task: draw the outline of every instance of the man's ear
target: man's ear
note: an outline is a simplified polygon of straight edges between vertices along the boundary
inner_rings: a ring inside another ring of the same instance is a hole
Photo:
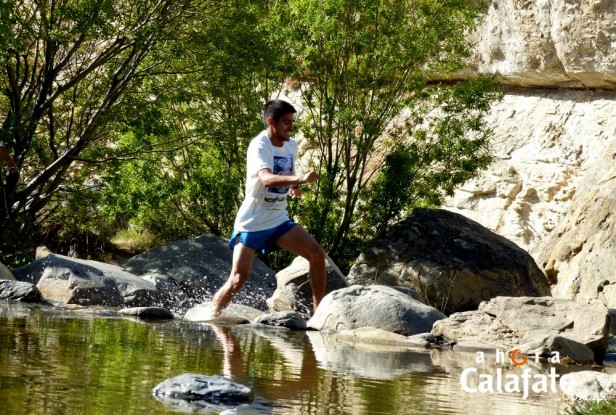
[[[273,126],[275,125],[275,121],[274,121],[273,117],[268,117],[267,120],[267,125],[269,126]]]

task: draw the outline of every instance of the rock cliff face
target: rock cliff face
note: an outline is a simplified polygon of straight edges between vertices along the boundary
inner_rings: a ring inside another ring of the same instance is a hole
[[[478,43],[476,63],[478,71],[502,74],[504,83],[528,87],[567,87],[612,89],[616,88],[616,56],[613,52],[613,45],[616,40],[616,3],[612,0],[494,0],[490,5],[485,22],[476,35]]]
[[[494,0],[488,11],[485,22],[475,35],[477,40],[475,70],[484,73],[497,73],[506,89],[503,100],[493,106],[491,124],[494,131],[494,152],[497,161],[481,177],[463,186],[446,204],[446,208],[471,218],[529,251],[554,285],[552,295],[574,299],[599,298],[610,308],[616,308],[616,242],[614,209],[616,205],[616,108],[616,57],[611,48],[616,41],[616,1],[544,0],[529,1],[509,0]]]

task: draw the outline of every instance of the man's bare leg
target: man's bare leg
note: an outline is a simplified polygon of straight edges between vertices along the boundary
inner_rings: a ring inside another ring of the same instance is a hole
[[[313,306],[315,311],[325,294],[326,284],[325,251],[313,237],[299,225],[296,225],[276,241],[278,246],[294,254],[299,255],[308,260],[310,265],[309,272],[309,278],[313,293]]]
[[[235,294],[241,290],[251,271],[253,258],[255,250],[240,243],[234,247],[233,252],[232,269],[229,277],[225,284],[220,288],[214,296],[212,302],[212,312],[213,316],[218,315],[230,302]]]

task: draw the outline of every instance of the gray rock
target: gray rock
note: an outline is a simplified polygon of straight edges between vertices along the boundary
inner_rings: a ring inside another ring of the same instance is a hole
[[[30,282],[36,284],[41,293],[43,299],[66,304],[114,306],[150,306],[159,304],[158,291],[153,284],[127,272],[120,267],[95,261],[83,260],[52,254],[38,260],[34,261],[26,266],[14,269],[13,273],[18,280]]]
[[[41,300],[41,294],[35,285],[30,283],[11,280],[0,280],[0,300],[7,300],[27,302],[37,302]]]
[[[144,275],[154,273],[166,275],[181,292],[186,300],[181,305],[181,309],[175,310],[180,314],[184,313],[187,309],[212,298],[214,294],[227,279],[230,273],[232,260],[232,251],[228,246],[225,239],[212,235],[205,235],[193,240],[183,240],[174,242],[154,248],[130,259],[123,265],[125,269],[136,275]],[[274,278],[275,272],[269,268],[261,261],[255,258],[252,271],[243,289],[232,300],[237,303],[247,305],[262,310],[267,310],[266,299],[273,294],[276,287]]]
[[[308,322],[308,327],[317,330],[351,330],[363,327],[374,327],[391,332],[409,336],[430,331],[435,321],[445,318],[444,314],[433,308],[415,300],[409,296],[391,287],[378,285],[364,286],[355,285],[350,287],[341,289],[328,294],[321,302],[313,317]]]
[[[15,280],[15,278],[12,273],[10,269],[5,265],[0,262],[0,280]]]
[[[442,336],[454,343],[471,342],[479,343],[503,350],[519,349],[524,353],[534,355],[535,351],[544,356],[548,356],[553,352],[559,352],[562,358],[567,357],[577,362],[588,362],[588,350],[592,351],[592,359],[600,363],[606,351],[609,332],[610,318],[606,307],[597,300],[584,305],[570,300],[547,297],[534,298],[526,297],[498,297],[480,304],[479,310],[452,314],[449,318],[435,322],[432,332],[435,336]]]
[[[279,327],[285,327],[292,330],[306,330],[307,327],[306,320],[300,313],[294,312],[275,312],[277,313],[265,314],[260,316],[255,319],[253,323]]]
[[[195,300],[189,297],[187,293],[178,285],[174,279],[166,275],[155,272],[151,272],[139,276],[144,280],[150,282],[155,285],[159,293],[160,301],[162,307],[172,310],[180,314],[193,305]]]
[[[565,356],[570,358],[581,364],[590,364],[594,363],[594,353],[588,346],[580,342],[570,338],[558,335],[552,335],[538,338],[520,346],[519,349],[522,354],[532,356],[537,355],[546,358],[550,358],[552,352],[556,351],[561,356]]]
[[[293,261],[290,266],[280,271],[276,274],[277,288],[271,297],[267,299],[267,304],[272,311],[294,311],[305,314],[309,314],[313,311],[312,294],[312,290],[309,281],[309,262],[305,259],[301,257],[296,257]],[[336,265],[328,258],[326,265],[327,277],[326,294],[335,290],[348,286],[344,277]]]
[[[171,403],[174,401],[186,401],[190,402],[201,401],[218,405],[219,404],[228,405],[232,406],[251,402],[253,398],[253,394],[251,389],[243,385],[235,383],[221,376],[208,376],[197,374],[185,373],[169,379],[168,379],[156,386],[152,391],[153,395],[162,400]]]
[[[117,314],[124,316],[128,316],[137,317],[145,319],[174,319],[173,313],[169,310],[161,307],[133,307],[119,310]]]
[[[529,254],[511,242],[464,216],[444,210],[424,209],[417,208],[406,219],[389,227],[374,239],[357,259],[348,276],[349,283],[366,285],[375,284],[407,286],[422,295],[423,302],[447,313],[477,309],[481,302],[497,296],[541,296],[550,295],[550,287],[547,279]]]
[[[616,59],[611,52],[616,35],[608,29],[614,27],[613,3],[606,1],[584,2],[529,2],[522,4],[517,2],[499,1],[485,8],[486,16],[481,19],[481,25],[468,37],[474,46],[472,68],[478,72],[496,74],[502,83],[512,85],[535,88],[577,88],[614,90],[615,76]],[[586,41],[594,35],[593,42]]]
[[[211,302],[204,302],[188,310],[184,316],[185,319],[189,321],[209,321],[221,323],[224,322],[231,324],[245,324],[256,319],[264,313],[261,311],[249,306],[233,303],[228,306],[217,316],[212,316]]]
[[[608,399],[613,399],[616,395],[616,374],[609,374],[592,371],[579,371],[563,375],[560,383],[563,393],[567,394],[570,400],[589,401],[600,401]]]

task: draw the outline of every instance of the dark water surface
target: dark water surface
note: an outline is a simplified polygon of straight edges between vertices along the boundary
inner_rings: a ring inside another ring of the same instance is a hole
[[[172,414],[176,413],[333,414],[558,414],[564,403],[559,394],[547,393],[532,394],[525,400],[517,393],[467,393],[460,388],[460,377],[463,370],[477,364],[473,353],[457,353],[446,350],[409,350],[354,346],[325,337],[318,332],[292,332],[243,326],[219,326],[183,321],[151,322],[105,315],[104,310],[63,310],[28,306],[0,301],[0,414]],[[252,404],[235,408],[213,407],[203,408],[170,406],[154,397],[150,392],[157,384],[169,378],[187,372],[208,375],[224,374],[254,390],[255,400]],[[478,370],[494,370],[493,360]]]

